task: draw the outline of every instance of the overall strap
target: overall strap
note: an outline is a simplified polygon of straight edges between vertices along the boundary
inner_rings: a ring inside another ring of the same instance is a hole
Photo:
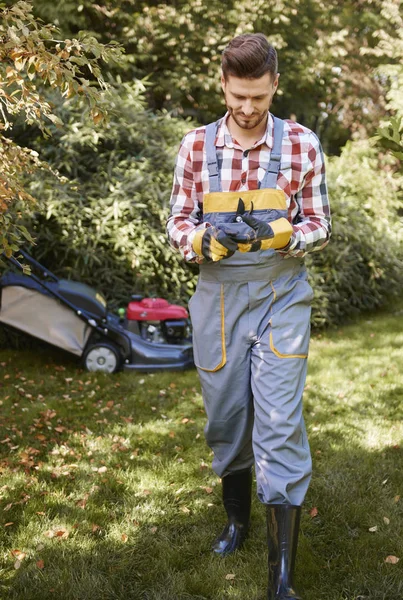
[[[205,143],[207,164],[209,175],[209,192],[217,192],[221,191],[221,184],[219,174],[216,150],[215,142],[218,126],[218,122],[207,124],[205,131]]]
[[[267,170],[259,187],[262,188],[276,188],[278,175],[279,173],[281,159],[282,141],[283,137],[284,121],[278,118],[273,116],[274,125],[274,129],[273,133],[274,141]]]

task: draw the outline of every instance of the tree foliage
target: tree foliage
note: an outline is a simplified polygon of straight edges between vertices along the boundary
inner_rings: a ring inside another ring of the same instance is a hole
[[[392,152],[396,158],[403,161],[403,98],[402,94],[403,82],[403,17],[401,7],[401,2],[395,2],[391,0],[384,3],[383,11],[393,26],[394,35],[390,35],[390,31],[379,30],[379,43],[374,52],[384,57],[386,63],[379,70],[380,74],[388,84],[388,90],[386,96],[388,103],[388,108],[394,115],[387,124],[385,124],[378,128],[375,140],[384,148]]]
[[[223,106],[219,80],[220,53],[235,34],[262,31],[279,51],[280,88],[275,98],[274,112],[285,119],[292,115],[319,134],[326,150],[335,153],[354,134],[360,134],[377,124],[385,110],[385,88],[376,68],[389,59],[384,52],[375,52],[382,40],[381,31],[388,31],[392,43],[397,34],[392,12],[385,10],[385,3],[390,2],[400,10],[401,0],[350,0],[341,3],[337,0],[324,3],[320,0],[236,0],[229,0],[224,4],[219,0],[179,0],[173,1],[149,0],[120,0],[116,2],[83,0],[79,3],[66,2],[61,5],[48,0],[39,0],[34,4],[37,14],[63,28],[67,36],[81,29],[88,31],[104,43],[117,38],[125,47],[125,60],[120,63],[117,71],[124,81],[147,77],[153,85],[148,94],[149,106],[154,110],[166,109],[179,115],[190,116],[203,124],[222,114]]]
[[[41,23],[33,16],[31,3],[20,1],[7,8],[3,7],[0,13],[0,132],[0,151],[2,159],[2,171],[0,177],[0,221],[1,245],[7,256],[18,249],[18,242],[22,236],[30,240],[29,232],[18,222],[18,216],[36,201],[24,188],[22,182],[24,174],[47,168],[46,164],[38,158],[38,154],[30,149],[21,147],[4,134],[10,133],[15,117],[21,116],[27,124],[37,126],[45,135],[49,135],[49,124],[61,125],[62,123],[44,93],[45,88],[58,89],[63,99],[81,95],[88,101],[93,119],[96,123],[104,118],[101,92],[107,89],[99,67],[100,61],[116,60],[120,53],[115,44],[101,45],[92,37],[85,34],[75,39],[59,40],[57,27]]]

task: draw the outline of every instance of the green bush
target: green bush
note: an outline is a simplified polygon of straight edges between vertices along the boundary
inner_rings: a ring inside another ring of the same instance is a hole
[[[328,179],[333,221],[333,234],[330,242],[325,250],[308,256],[307,262],[315,294],[312,320],[315,327],[338,324],[355,314],[382,306],[391,296],[400,294],[403,286],[402,241],[402,219],[401,214],[403,178],[395,175],[391,164],[383,158],[381,163],[376,151],[366,141],[348,142],[340,157],[328,159]]]
[[[62,132],[55,131],[41,155],[71,181],[73,185],[61,185],[54,179],[47,175],[30,183],[32,195],[40,199],[43,208],[30,217],[28,227],[36,237],[35,257],[60,276],[84,281],[102,291],[113,304],[125,304],[132,293],[163,296],[175,301],[186,298],[192,293],[195,283],[195,272],[168,246],[164,225],[168,215],[174,163],[180,139],[192,125],[180,119],[172,119],[168,113],[153,114],[145,108],[143,99],[144,85],[138,81],[133,84],[120,84],[114,95],[110,122],[100,130],[93,127],[86,110],[80,111],[72,108],[60,115],[67,124]]]

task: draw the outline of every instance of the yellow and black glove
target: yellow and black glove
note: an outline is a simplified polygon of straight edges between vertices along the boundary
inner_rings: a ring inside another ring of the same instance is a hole
[[[251,252],[261,250],[273,249],[277,250],[286,247],[290,241],[293,231],[292,225],[290,223],[286,218],[282,217],[269,223],[256,218],[250,215],[244,215],[242,218],[245,223],[255,230],[256,234],[256,241],[249,244],[238,244],[238,250],[241,252]]]
[[[198,256],[205,259],[208,262],[216,262],[223,259],[228,258],[233,255],[238,248],[237,242],[229,237],[223,230],[210,226],[205,229],[198,231],[195,236],[192,243],[193,249]]]
[[[293,231],[292,226],[285,217],[281,217],[272,221],[268,222],[252,216],[253,208],[248,212],[245,211],[245,206],[243,201],[240,197],[237,210],[237,220],[242,220],[254,233],[254,240],[252,235],[249,243],[238,243],[238,250],[241,252],[254,252],[259,250],[276,249],[285,248],[290,241]]]

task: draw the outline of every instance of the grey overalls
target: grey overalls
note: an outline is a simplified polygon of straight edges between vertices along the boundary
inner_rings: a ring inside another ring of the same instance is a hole
[[[262,251],[246,253],[237,252],[230,258],[214,263],[202,264],[196,291],[190,302],[189,307],[193,328],[194,354],[208,420],[205,430],[206,441],[214,453],[213,468],[220,477],[255,464],[258,496],[263,503],[279,503],[302,504],[310,481],[311,459],[302,413],[302,396],[305,382],[310,331],[310,306],[313,291],[307,281],[303,259],[284,258],[272,249]],[[209,174],[210,193],[204,196],[204,221],[213,225],[234,220],[239,197],[243,199],[248,210],[253,202],[253,215],[268,221],[288,216],[285,194],[275,187],[280,167],[284,122],[274,117],[274,143],[268,168],[258,191],[221,192],[219,168],[220,159],[215,146],[216,122],[207,126],[205,144]]]

